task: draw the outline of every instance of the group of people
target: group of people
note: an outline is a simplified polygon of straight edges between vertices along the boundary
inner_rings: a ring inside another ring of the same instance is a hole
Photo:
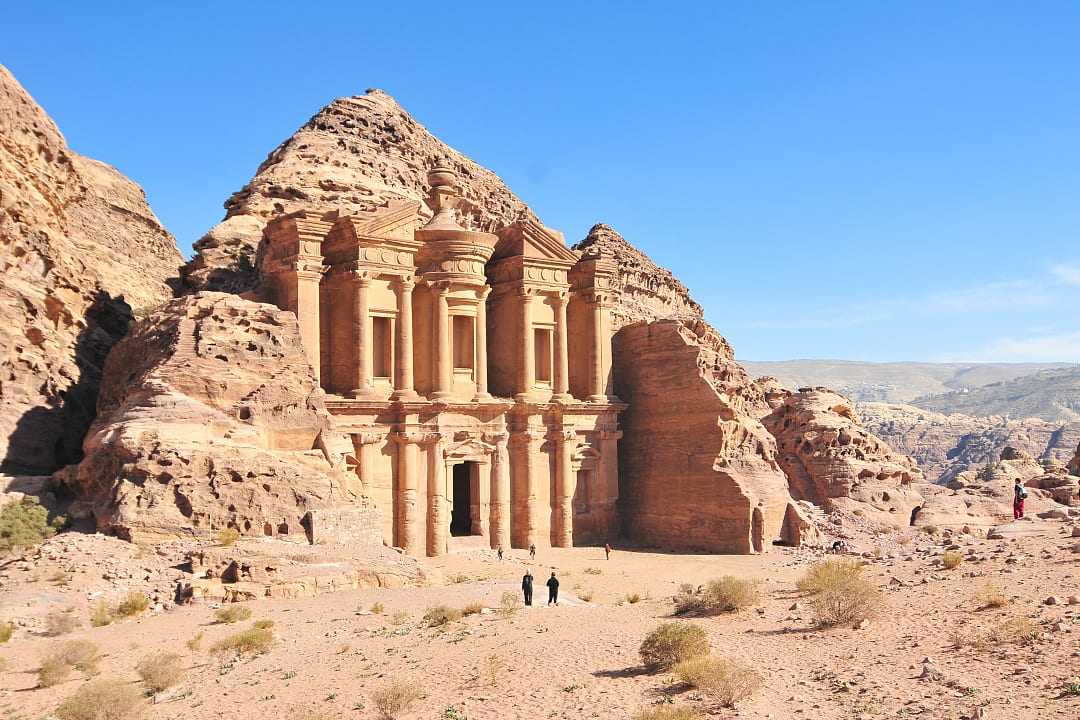
[[[533,574],[527,569],[522,579],[521,586],[525,606],[531,607],[533,596]],[[554,570],[550,577],[545,583],[549,590],[548,605],[558,605],[558,597],[559,581]],[[610,560],[612,549],[611,543],[604,543],[605,559]],[[536,560],[536,544],[530,544],[529,548],[530,560]],[[499,561],[503,560],[505,554],[501,545],[497,549],[497,557]]]

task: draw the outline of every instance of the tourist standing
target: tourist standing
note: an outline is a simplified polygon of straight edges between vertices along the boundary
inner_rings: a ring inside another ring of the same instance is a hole
[[[606,559],[610,561],[610,557],[612,550],[610,543],[605,543],[604,549],[605,551]]]
[[[558,592],[559,582],[554,571],[553,571],[546,584],[549,590],[549,596],[548,605],[558,605]]]
[[[499,545],[497,549],[497,559],[500,561],[504,560],[503,559],[503,549],[501,545]]]
[[[527,569],[522,581],[522,585],[521,585],[523,593],[525,606],[532,606],[533,581],[533,577],[530,571]]]
[[[530,559],[535,559],[536,553],[536,548],[535,544],[530,544],[529,549],[530,555]]]
[[[1022,483],[1020,478],[1016,478],[1014,488],[1014,501],[1013,506],[1014,516],[1014,520],[1021,519],[1024,517],[1024,502],[1029,493]]]

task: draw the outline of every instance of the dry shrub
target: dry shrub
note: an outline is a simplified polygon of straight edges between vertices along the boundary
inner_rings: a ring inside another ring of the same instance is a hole
[[[641,599],[641,595],[638,593],[631,593],[626,596],[626,602],[630,604],[637,604]]]
[[[250,618],[252,613],[251,609],[243,606],[235,605],[232,605],[220,608],[215,612],[214,618],[216,623],[221,624],[230,624]]]
[[[704,720],[704,716],[693,709],[688,707],[655,706],[640,711],[633,716],[633,720]]]
[[[106,626],[112,623],[114,619],[113,611],[105,600],[101,599],[96,602],[91,608],[90,613],[90,624],[94,627],[101,627]]]
[[[506,661],[496,655],[489,655],[484,662],[483,669],[478,672],[478,677],[482,677],[486,679],[488,684],[493,687],[497,685],[501,671],[506,667]]]
[[[832,627],[849,624],[857,624],[874,616],[879,609],[882,602],[881,592],[862,576],[849,576],[845,578],[838,578],[828,587],[823,588],[811,597],[809,601],[818,625],[824,627]]]
[[[957,551],[948,551],[943,554],[941,560],[942,565],[947,569],[954,569],[963,563],[963,554]]]
[[[708,656],[703,656],[680,662],[674,669],[679,679],[718,701],[725,707],[734,707],[737,702],[748,698],[760,689],[763,683],[761,676],[752,670],[723,658]]]
[[[200,631],[187,641],[186,640],[186,645],[189,650],[197,652],[201,649],[202,641],[204,637],[204,632]]]
[[[461,611],[462,616],[468,616],[473,615],[480,614],[484,607],[482,603],[471,603],[463,607]]]
[[[1009,599],[1000,588],[991,584],[986,584],[980,591],[976,597],[976,601],[979,608],[1000,608],[1009,604]]]
[[[136,667],[136,671],[148,689],[156,693],[161,692],[175,685],[183,678],[184,670],[181,664],[179,655],[172,653],[160,653],[143,658]]]
[[[448,579],[451,584],[462,584],[470,581],[469,576],[463,573],[456,573],[449,576]]]
[[[150,600],[145,594],[137,592],[131,592],[116,606],[115,615],[122,618],[130,617],[143,613],[149,606]]]
[[[506,618],[513,615],[523,608],[523,601],[516,593],[508,592],[504,592],[500,599],[500,605],[498,612]]]
[[[253,627],[257,629],[265,629],[267,630],[273,628],[275,625],[275,621],[268,619],[261,619],[253,622]]]
[[[375,602],[371,608],[371,612],[375,614],[382,614],[384,611],[384,605],[380,602]]]
[[[940,530],[937,526],[933,525],[926,525],[919,528],[921,532],[931,535],[935,535],[939,534]]]
[[[461,611],[441,605],[428,609],[423,618],[424,622],[431,627],[435,627],[442,626],[461,619],[462,615]]]
[[[70,633],[79,627],[80,623],[74,614],[74,608],[67,608],[61,611],[55,611],[49,614],[46,618],[46,623],[45,636],[54,637]]]
[[[1033,621],[1025,617],[1017,617],[1006,621],[995,627],[988,632],[985,638],[986,643],[996,645],[1010,643],[1025,646],[1032,646],[1042,638],[1042,631]]]
[[[57,708],[55,715],[59,720],[134,720],[144,716],[145,706],[141,693],[129,683],[117,680],[96,680],[83,685]]]
[[[14,633],[15,627],[14,623],[10,622],[0,623],[0,644],[5,643],[10,640]]]
[[[599,568],[593,567],[588,567],[583,570],[584,574],[595,575],[601,575],[603,571]]]
[[[372,693],[371,699],[380,720],[395,720],[404,713],[408,712],[411,707],[423,697],[423,693],[416,683],[412,683],[400,681],[396,681]]]
[[[591,602],[594,597],[594,591],[588,588],[584,588],[577,592],[578,598],[585,602]]]
[[[862,577],[863,566],[859,561],[841,558],[833,558],[814,564],[797,582],[797,587],[800,591],[811,594],[817,593],[841,583],[846,583],[853,579]]]
[[[211,646],[211,652],[220,657],[225,657],[231,655],[259,655],[268,651],[273,643],[273,633],[270,629],[254,628],[242,631],[223,639]]]
[[[217,532],[216,538],[219,545],[226,547],[232,546],[234,544],[239,540],[240,534],[237,529],[230,527],[226,527]]]
[[[682,584],[674,600],[676,614],[697,614],[701,615],[728,612],[735,612],[756,605],[760,599],[760,587],[758,581],[750,581],[732,576],[724,576],[710,582],[705,586],[696,588],[689,584]]]
[[[38,672],[38,681],[40,687],[50,687],[65,681],[74,668],[88,674],[96,672],[100,656],[96,645],[86,640],[72,640],[64,643],[42,659]]]
[[[710,647],[705,632],[701,627],[688,623],[673,622],[662,624],[647,635],[638,650],[643,663],[650,670],[657,670],[669,668],[682,661],[708,654]]]
[[[401,625],[408,621],[409,617],[408,613],[401,611],[396,611],[391,617],[391,623],[394,625]]]

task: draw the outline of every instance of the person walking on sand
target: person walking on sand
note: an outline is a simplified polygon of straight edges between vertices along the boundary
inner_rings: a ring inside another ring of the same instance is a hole
[[[525,606],[532,606],[533,582],[533,577],[530,570],[526,570],[526,572],[522,579],[522,585],[521,585],[523,593]]]
[[[558,592],[559,582],[554,571],[553,571],[546,584],[549,590],[549,596],[548,605],[558,605]]]
[[[605,543],[604,549],[605,551],[606,559],[610,561],[610,557],[612,550],[610,543]]]
[[[1024,516],[1024,501],[1028,495],[1028,491],[1019,478],[1016,478],[1014,488],[1014,501],[1013,506],[1014,520],[1022,519]]]
[[[497,549],[497,559],[500,561],[504,560],[503,559],[503,549],[501,545],[499,545]]]
[[[530,559],[535,559],[536,553],[536,548],[535,544],[530,544],[529,549],[530,555]]]

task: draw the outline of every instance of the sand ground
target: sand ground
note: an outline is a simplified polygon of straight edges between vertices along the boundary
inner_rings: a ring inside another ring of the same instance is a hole
[[[894,557],[868,558],[868,575],[884,591],[885,605],[868,628],[816,629],[794,581],[821,554],[812,550],[776,548],[762,556],[681,555],[617,549],[607,561],[602,549],[544,550],[534,562],[516,550],[500,563],[490,551],[472,549],[427,562],[448,580],[430,587],[344,591],[304,599],[251,601],[252,619],[235,625],[213,624],[214,606],[183,606],[98,628],[83,627],[58,639],[21,632],[0,648],[0,719],[43,718],[87,679],[79,673],[58,686],[38,690],[35,669],[49,648],[73,638],[91,639],[106,654],[99,675],[137,682],[135,663],[155,650],[180,653],[188,672],[180,685],[148,705],[150,718],[375,718],[370,693],[394,680],[406,680],[426,695],[404,718],[630,718],[638,710],[660,701],[692,706],[715,717],[845,719],[879,718],[966,719],[980,706],[991,720],[1079,719],[1080,697],[1063,694],[1064,683],[1080,674],[1080,605],[1067,605],[1067,596],[1080,594],[1080,560],[1063,522],[1036,522],[1003,539],[959,541],[970,558],[953,571],[935,565],[944,544],[900,539]],[[757,668],[766,681],[760,692],[734,710],[719,708],[666,673],[645,673],[637,652],[644,634],[672,617],[671,597],[681,583],[700,583],[725,574],[759,578],[764,592],[760,609],[712,617],[675,620],[699,624],[706,630],[714,652]],[[496,609],[504,592],[517,593],[526,566],[537,576],[536,605],[508,617],[490,611],[433,629],[420,622],[427,608],[440,604],[459,608],[474,601]],[[275,645],[269,653],[252,658],[222,662],[204,648],[261,618],[274,620]],[[1035,645],[1000,644],[955,649],[952,638],[986,633],[1013,617],[1031,618],[1042,633]],[[1003,589],[1012,602],[1001,609],[979,610],[975,595],[989,582]],[[553,569],[561,579],[561,605],[547,608],[544,581]],[[56,592],[23,585],[19,602],[50,602]],[[941,679],[919,678],[926,658],[941,672]],[[189,649],[186,642],[203,632],[202,650]],[[384,606],[381,614],[370,613],[375,602]],[[1049,595],[1063,600],[1047,606]]]

